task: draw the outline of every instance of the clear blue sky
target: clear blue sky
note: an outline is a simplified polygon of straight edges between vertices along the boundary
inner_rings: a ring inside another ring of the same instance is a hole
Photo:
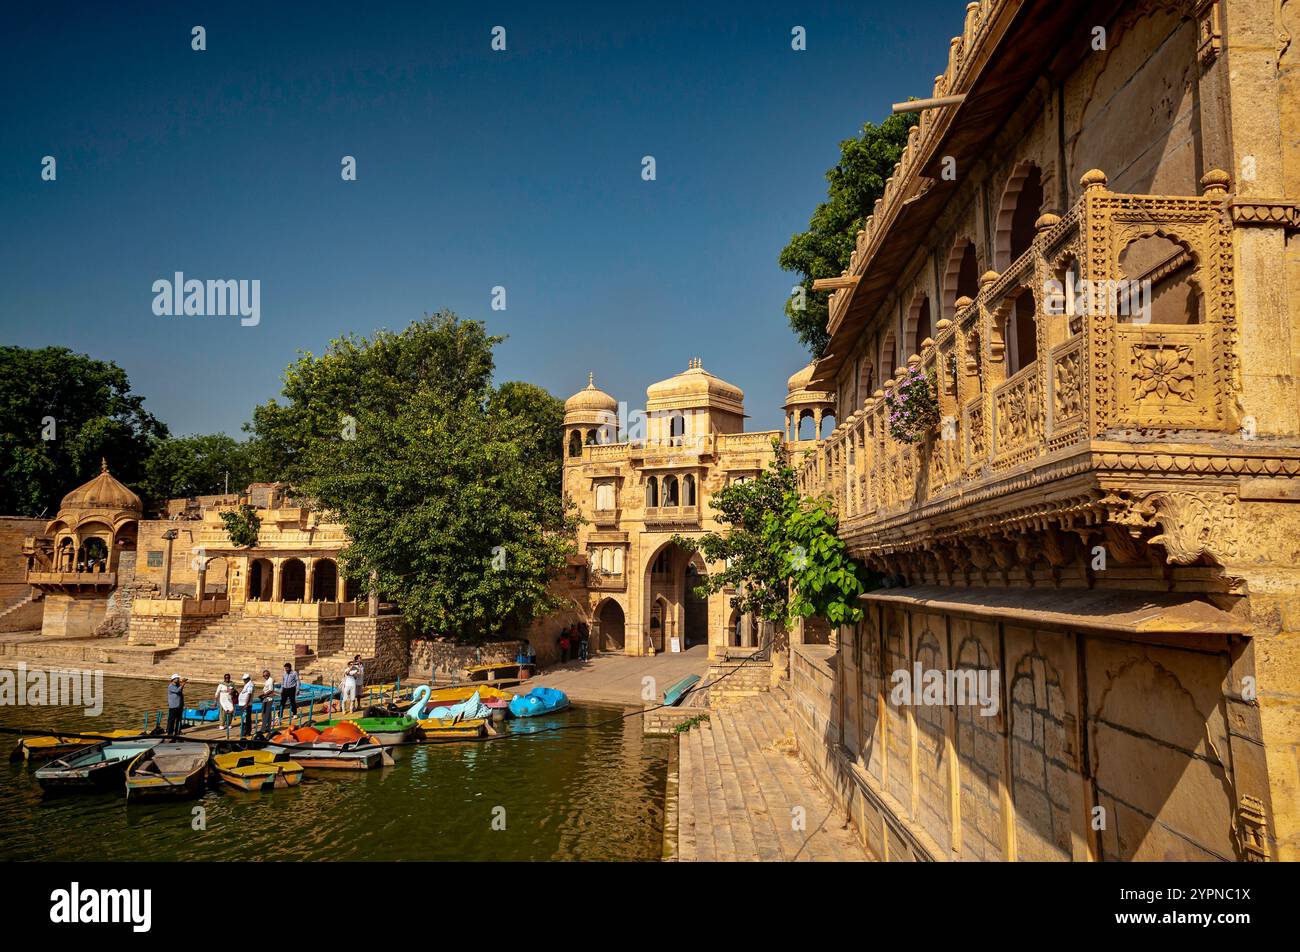
[[[965,12],[961,0],[911,2],[678,4],[203,3],[6,5],[0,15],[0,343],[65,346],[123,365],[147,406],[178,434],[223,430],[236,435],[254,405],[278,393],[280,373],[300,349],[319,353],[338,334],[396,328],[445,306],[510,338],[497,353],[497,380],[525,379],[564,397],[585,385],[589,368],[603,388],[639,408],[647,385],[686,368],[689,357],[745,390],[751,429],[779,426],[785,378],[807,362],[781,311],[793,279],[777,267],[778,253],[820,200],[841,139],[886,116],[891,101],[929,94]],[[236,318],[154,316],[152,283],[178,271],[189,277],[261,279],[261,324],[242,328]],[[340,180],[343,155],[357,157],[358,181]],[[40,181],[44,155],[57,158],[57,182]],[[207,28],[207,51],[191,51],[191,27]],[[489,49],[494,25],[506,27],[507,52]],[[793,26],[807,28],[807,51],[790,50]],[[641,180],[641,157],[657,160],[657,182]],[[507,288],[507,311],[489,309],[495,285]]]

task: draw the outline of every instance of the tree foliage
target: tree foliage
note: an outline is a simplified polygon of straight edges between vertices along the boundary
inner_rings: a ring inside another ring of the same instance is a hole
[[[252,455],[249,445],[224,434],[212,434],[170,438],[156,444],[144,463],[144,478],[140,487],[141,495],[158,503],[169,499],[223,493],[228,489],[239,493],[252,481]]]
[[[856,236],[877,199],[883,195],[885,182],[892,174],[906,144],[909,130],[919,119],[919,113],[904,113],[890,116],[878,125],[866,122],[860,136],[841,141],[839,162],[825,174],[829,185],[827,200],[816,207],[806,231],[795,234],[779,256],[780,266],[785,270],[797,273],[804,291],[802,310],[794,296],[786,301],[786,311],[792,330],[815,357],[821,357],[828,339],[827,331],[828,309],[827,295],[811,291],[813,279],[839,276],[847,267],[856,242]]]
[[[731,484],[712,496],[711,504],[725,530],[695,538],[675,537],[675,541],[691,551],[700,551],[709,563],[722,566],[710,572],[699,594],[704,595],[734,588],[731,606],[743,613],[752,613],[789,627],[797,617],[819,616],[834,625],[850,624],[863,617],[857,603],[869,577],[861,565],[849,557],[845,545],[836,534],[837,520],[827,501],[803,498],[797,490],[796,475],[779,440],[774,439],[775,457],[764,472],[752,480]]]
[[[492,346],[501,338],[489,337],[482,324],[443,313],[396,334],[381,333],[370,341],[351,338],[334,342],[321,358],[305,356],[286,372],[285,404],[265,405],[255,423],[259,438],[273,439],[303,491],[345,524],[350,542],[341,557],[345,575],[366,581],[373,571],[379,591],[396,602],[416,629],[473,642],[526,622],[553,607],[547,586],[572,549],[573,518],[568,514],[560,489],[562,403],[542,389],[518,382],[492,387]],[[342,413],[354,419],[350,428],[335,425]]]
[[[245,504],[234,511],[223,511],[220,515],[227,531],[228,538],[233,546],[241,548],[254,546],[258,542],[261,520],[253,506]]]
[[[64,494],[98,472],[101,458],[106,459],[114,475],[127,485],[138,485],[143,475],[143,464],[155,445],[167,436],[167,427],[144,409],[144,398],[132,392],[127,373],[115,363],[97,360],[61,347],[34,349],[0,346],[0,512],[27,515],[53,514]]]

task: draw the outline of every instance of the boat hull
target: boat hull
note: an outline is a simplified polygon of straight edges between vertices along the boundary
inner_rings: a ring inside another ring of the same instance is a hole
[[[288,748],[271,745],[265,749],[272,752],[286,751],[290,758],[308,770],[328,769],[333,770],[352,770],[356,771],[373,769],[383,765],[383,752],[380,746],[369,746],[362,748],[343,749],[335,745],[321,745],[304,744]]]
[[[303,766],[290,758],[286,752],[260,751],[243,751],[220,755],[214,758],[213,765],[218,778],[224,783],[235,788],[252,792],[258,792],[275,788],[296,786],[301,780],[304,770]]]
[[[159,741],[146,741],[130,744],[105,741],[82,748],[62,759],[42,766],[35,771],[35,778],[46,793],[109,789],[120,789],[127,769],[136,756]]]
[[[211,751],[206,745],[180,742],[159,744],[136,757],[127,769],[125,785],[128,803],[154,799],[174,799],[199,796],[205,788],[211,761]]]

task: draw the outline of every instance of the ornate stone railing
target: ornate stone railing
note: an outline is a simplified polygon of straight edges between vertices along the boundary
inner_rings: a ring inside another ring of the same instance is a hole
[[[644,523],[651,524],[677,526],[695,526],[699,524],[700,518],[700,510],[698,505],[694,506],[674,506],[646,507],[644,511]]]
[[[1231,226],[1224,212],[1227,176],[1219,171],[1206,174],[1203,196],[1165,197],[1110,194],[1103,173],[1094,170],[1083,177],[1084,194],[1066,216],[1042,215],[1033,244],[1001,274],[986,272],[976,299],[958,298],[955,320],[940,320],[935,333],[907,363],[934,376],[942,422],[916,444],[903,443],[889,433],[886,397],[897,383],[890,379],[807,457],[800,471],[800,488],[809,495],[832,495],[846,534],[867,532],[942,504],[948,511],[972,499],[982,487],[999,485],[1009,492],[1033,481],[1016,478],[1087,450],[1094,440],[1149,442],[1152,432],[1196,431],[1191,440],[1235,432],[1242,424],[1234,411],[1236,318],[1233,312]],[[1153,236],[1177,245],[1199,313],[1194,323],[1146,323],[1151,314],[1124,313],[1123,300],[1105,292],[1136,279],[1122,269],[1120,256],[1130,244]],[[1008,375],[1010,352],[1009,328],[1015,321],[1017,297],[1032,294],[1036,360]],[[1067,285],[1092,295],[1065,302],[1059,292]]]

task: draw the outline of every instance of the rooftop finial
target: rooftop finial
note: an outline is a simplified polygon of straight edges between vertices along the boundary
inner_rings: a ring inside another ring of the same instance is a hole
[[[589,387],[594,387],[594,372],[589,371]]]
[[[107,474],[109,471],[107,463],[105,458],[101,456],[101,474]]]

